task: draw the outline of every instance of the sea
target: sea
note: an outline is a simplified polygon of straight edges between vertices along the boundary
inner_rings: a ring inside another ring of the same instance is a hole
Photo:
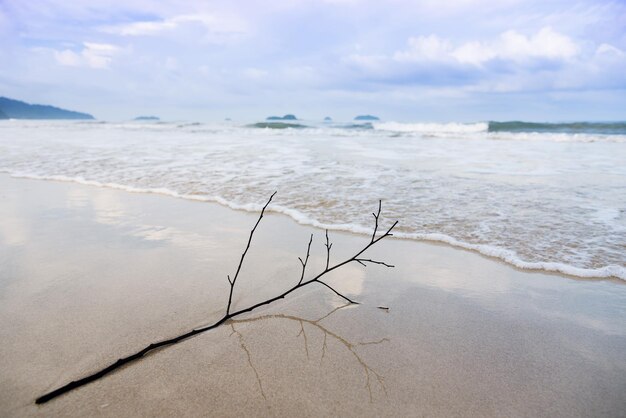
[[[270,210],[282,213],[305,225],[371,235],[373,213],[382,199],[383,225],[399,220],[396,236],[408,239],[443,243],[494,257],[518,268],[562,273],[576,277],[626,279],[626,122],[535,123],[521,122],[436,123],[283,121],[279,122],[227,122],[213,123],[181,122],[29,121],[0,121],[0,172],[23,178],[71,182],[218,203],[238,210],[257,211],[274,191],[278,193]]]

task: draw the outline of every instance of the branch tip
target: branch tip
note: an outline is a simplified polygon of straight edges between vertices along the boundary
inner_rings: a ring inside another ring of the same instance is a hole
[[[326,283],[318,279],[317,279],[313,281],[315,281],[325,286],[335,293],[336,294],[341,297],[347,301],[352,304],[359,304],[359,303],[352,300],[347,297],[336,290],[332,287]]]

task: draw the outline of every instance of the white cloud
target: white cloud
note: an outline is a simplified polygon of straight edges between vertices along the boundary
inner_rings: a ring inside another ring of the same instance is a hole
[[[497,57],[497,52],[491,47],[480,42],[475,41],[471,41],[460,46],[451,52],[451,56],[461,63],[466,63],[478,65]]]
[[[209,40],[218,40],[222,36],[243,34],[246,30],[246,26],[241,19],[230,16],[219,16],[211,14],[183,14],[160,20],[148,21],[140,21],[121,25],[102,27],[101,31],[122,36],[160,36],[188,27],[198,26],[202,28],[205,33],[205,38]]]
[[[430,36],[411,37],[408,41],[409,48],[406,50],[396,52],[393,57],[396,60],[401,62],[424,61],[443,61],[449,59],[452,47],[450,42],[435,35],[428,35]]]
[[[80,66],[83,62],[81,56],[73,51],[68,49],[61,51],[55,51],[54,55],[56,60],[60,65],[67,66]]]
[[[110,64],[114,55],[118,53],[119,48],[113,45],[97,43],[88,43],[84,43],[85,48],[83,49],[82,54],[88,66],[94,68],[107,68]]]
[[[618,92],[626,87],[626,40],[623,29],[626,4],[623,0],[553,0],[451,0],[444,3],[438,0],[278,0],[269,2],[209,0],[182,2],[171,0],[127,0],[118,3],[107,0],[0,0],[0,88],[23,98],[26,91],[52,91],[52,85],[81,107],[103,116],[121,115],[141,103],[160,104],[183,114],[181,105],[192,104],[208,112],[206,104],[226,102],[253,113],[268,103],[268,96],[276,103],[283,101],[308,104],[310,96],[322,104],[331,92],[341,91],[347,94],[336,103],[357,106],[366,95],[395,91],[392,101],[400,109],[405,101],[399,92],[411,91],[417,99],[429,88],[439,97],[458,92],[476,98],[484,92],[524,92],[528,97],[550,91],[600,89]],[[128,99],[125,110],[118,106],[120,96]],[[371,101],[373,105],[386,96],[382,93]],[[105,73],[107,77],[94,77],[95,72]],[[608,103],[603,107],[616,113]],[[213,112],[223,112],[217,105]]]
[[[609,44],[604,43],[600,45],[599,46],[596,51],[596,55],[612,56],[618,58],[624,57],[626,54],[621,50]]]
[[[626,83],[626,51],[606,42],[597,44],[588,39],[579,39],[567,36],[549,27],[544,27],[525,34],[510,29],[490,39],[455,41],[451,38],[435,35],[412,37],[408,39],[406,48],[387,54],[347,54],[342,61],[351,72],[352,79],[359,79],[371,85],[393,85],[436,86],[440,88],[451,86],[471,92],[510,92],[616,88]]]
[[[397,61],[402,62],[455,61],[462,64],[480,65],[496,59],[521,63],[536,59],[543,59],[560,61],[571,59],[579,53],[580,49],[572,39],[555,31],[549,27],[545,27],[533,35],[527,36],[512,30],[506,31],[494,40],[482,42],[478,41],[469,41],[455,46],[451,41],[434,35],[409,38],[407,50],[396,52],[392,57]]]
[[[57,63],[63,66],[88,67],[98,69],[105,69],[109,67],[114,57],[122,50],[118,47],[110,44],[85,42],[81,51],[77,53],[70,49],[66,49],[61,51],[55,51],[54,54]]]
[[[559,60],[567,60],[577,55],[580,49],[576,43],[570,38],[553,30],[549,26],[542,29],[533,36],[527,37],[514,31],[508,31],[502,34],[497,42],[490,47],[495,49],[495,56],[516,61],[520,61],[530,58],[543,58]]]
[[[145,36],[154,35],[165,30],[176,28],[177,25],[171,21],[147,21],[143,22],[138,22],[112,27],[108,27],[103,29],[104,32],[113,33],[125,36]]]

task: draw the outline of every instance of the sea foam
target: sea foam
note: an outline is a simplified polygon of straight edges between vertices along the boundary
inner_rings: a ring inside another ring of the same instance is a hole
[[[214,202],[239,210],[258,211],[267,196],[277,189],[280,193],[272,210],[287,215],[302,224],[363,234],[371,233],[369,208],[382,198],[385,216],[401,221],[396,236],[409,239],[437,241],[497,258],[519,268],[557,272],[582,277],[613,277],[625,279],[626,258],[623,251],[626,235],[625,151],[623,143],[606,141],[590,142],[574,141],[494,140],[493,135],[536,135],[532,133],[488,132],[479,124],[419,124],[424,132],[398,136],[395,131],[352,129],[316,126],[295,130],[269,130],[243,127],[233,124],[204,124],[160,123],[145,127],[138,123],[14,122],[0,124],[0,171],[21,177],[73,182],[140,193],[155,193],[191,200]],[[438,138],[425,131],[464,131],[468,132],[447,133]]]
[[[374,123],[373,125],[376,130],[399,132],[405,132],[425,134],[449,134],[468,133],[487,132],[489,128],[488,123],[472,123],[468,124],[456,123],[409,123],[386,122],[382,123]]]

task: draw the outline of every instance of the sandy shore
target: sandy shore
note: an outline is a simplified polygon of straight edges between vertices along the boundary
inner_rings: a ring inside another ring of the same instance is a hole
[[[394,269],[354,264],[341,269],[328,280],[362,305],[343,307],[343,301],[322,286],[313,285],[217,329],[156,352],[100,380],[38,407],[35,398],[154,342],[220,319],[227,299],[227,274],[233,274],[256,215],[232,211],[218,205],[63,183],[13,179],[0,174],[0,416],[332,416],[622,416],[626,408],[626,284],[617,281],[573,279],[559,275],[520,271],[486,257],[444,246],[400,240],[383,241],[368,255],[398,266]],[[305,255],[309,234],[315,232],[310,273],[319,271],[325,262],[322,231],[299,225],[284,216],[270,214],[263,220],[246,261],[234,301],[239,309],[284,290],[299,279],[300,265],[297,257]],[[332,232],[333,260],[342,260],[363,246],[367,237]],[[367,217],[377,204],[362,210]]]

